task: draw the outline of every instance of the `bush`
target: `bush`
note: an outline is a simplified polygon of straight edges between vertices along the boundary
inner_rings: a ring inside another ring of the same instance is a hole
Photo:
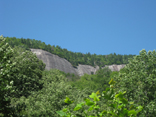
[[[14,78],[14,83],[13,88],[15,91],[15,92],[11,94],[11,97],[21,98],[19,97],[23,96],[28,97],[31,93],[33,91],[37,91],[41,89],[42,89],[42,87],[43,83],[41,83],[42,73],[45,69],[45,65],[42,61],[38,59],[36,55],[30,51],[28,51],[24,49],[19,47],[15,47],[14,49],[14,53],[12,59],[11,57],[11,61],[16,62],[16,66],[11,69],[16,72],[11,76]]]
[[[133,101],[145,107],[144,108],[142,112],[143,113],[139,113],[138,117],[155,117],[156,113],[156,51],[154,50],[153,52],[149,51],[148,54],[144,48],[141,52],[140,50],[140,55],[136,56],[132,59],[129,60],[129,64],[128,64],[118,73],[120,74],[116,76],[115,80],[118,82],[117,87],[118,89],[119,87],[120,91],[125,91],[126,89],[127,93],[125,94],[126,98],[130,101]]]
[[[12,86],[14,82],[14,81],[11,77],[14,72],[12,71],[12,67],[14,67],[16,63],[12,63],[10,60],[10,59],[13,55],[14,51],[13,50],[8,44],[7,42],[6,44],[5,38],[2,37],[4,36],[0,36],[0,115],[3,116],[11,116],[13,114],[13,110],[10,106],[10,101],[8,96],[11,94],[9,93],[14,91],[13,90]]]
[[[34,91],[28,98],[24,97],[19,98],[12,100],[12,105],[17,106],[17,105],[20,107],[22,105],[26,107],[24,109],[17,113],[21,116],[27,116],[32,117],[30,116],[40,117],[44,116],[47,117],[49,116],[58,117],[58,114],[55,112],[67,106],[68,105],[64,102],[64,98],[67,96],[71,98],[72,99],[77,99],[78,101],[82,101],[84,97],[87,97],[86,93],[87,94],[89,94],[87,90],[83,90],[80,94],[78,89],[74,88],[71,86],[66,84],[67,80],[65,76],[58,70],[52,69],[49,71],[45,70],[43,73],[42,82],[43,84],[43,88],[39,91]],[[72,107],[76,105],[71,105]],[[85,92],[85,96],[84,94],[83,92]]]
[[[143,107],[141,106],[136,107],[133,103],[134,102],[129,102],[124,98],[124,94],[127,92],[122,92],[116,93],[114,89],[113,88],[113,84],[115,83],[112,78],[112,80],[108,83],[110,84],[110,88],[107,88],[105,92],[104,90],[101,96],[99,94],[99,91],[95,93],[92,93],[90,96],[93,100],[87,98],[83,100],[86,102],[79,103],[73,110],[68,107],[69,108],[65,108],[62,110],[56,112],[62,117],[97,117],[104,117],[102,116],[109,117],[126,117],[130,116],[130,117],[134,116],[136,117],[138,113],[142,110]],[[107,104],[106,102],[107,107],[101,112],[99,111],[100,109],[100,107],[97,102],[101,100],[100,99],[101,97],[105,98],[107,100]],[[66,103],[70,105],[74,102],[69,99],[71,98],[66,97],[65,102]],[[78,114],[72,114],[71,111],[79,111],[77,110],[82,110],[83,114],[82,115]],[[87,110],[83,107],[88,106],[89,106],[89,109]],[[91,111],[94,111],[93,115],[92,113],[91,115]]]

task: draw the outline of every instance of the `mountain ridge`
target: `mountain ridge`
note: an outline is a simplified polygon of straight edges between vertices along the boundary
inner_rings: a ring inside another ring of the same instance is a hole
[[[35,54],[36,54],[36,56],[46,64],[45,70],[46,69],[48,70],[53,69],[57,69],[66,73],[74,73],[76,75],[83,76],[81,75],[88,74],[93,74],[91,73],[95,74],[98,69],[100,69],[100,67],[98,66],[95,67],[88,65],[79,64],[77,67],[78,68],[73,67],[71,63],[65,59],[60,57],[57,55],[51,54],[51,53],[41,49],[31,49],[33,48],[29,49]],[[105,65],[105,67],[107,67],[113,71],[120,71],[120,69],[122,69],[126,64],[117,65],[113,64],[114,65]],[[102,68],[104,68],[103,66]]]

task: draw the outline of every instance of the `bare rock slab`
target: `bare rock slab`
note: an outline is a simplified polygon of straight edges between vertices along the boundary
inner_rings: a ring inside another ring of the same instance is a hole
[[[55,55],[43,50],[39,49],[31,49],[32,52],[36,54],[36,56],[46,64],[46,68],[44,68],[48,70],[53,69],[57,69],[66,73],[72,73],[77,74],[76,70],[72,67],[71,63],[69,62],[65,59],[58,57],[60,56]]]

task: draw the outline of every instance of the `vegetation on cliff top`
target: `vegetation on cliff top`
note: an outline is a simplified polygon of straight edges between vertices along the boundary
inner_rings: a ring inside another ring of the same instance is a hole
[[[59,46],[49,45],[51,44],[46,45],[45,43],[38,40],[32,39],[27,39],[12,37],[6,37],[7,44],[8,42],[11,47],[13,47],[18,46],[29,50],[30,48],[37,49],[41,49],[49,52],[53,54],[57,55],[62,58],[64,58],[70,62],[73,66],[74,67],[78,66],[78,64],[89,65],[94,66],[99,65],[97,66],[104,67],[106,65],[110,65],[115,64],[119,65],[120,64],[128,64],[128,58],[134,58],[132,57],[136,55],[122,55],[114,53],[112,55],[112,53],[108,55],[102,55],[90,54],[89,52],[85,54],[78,52],[73,52],[66,50],[68,49],[63,49]]]

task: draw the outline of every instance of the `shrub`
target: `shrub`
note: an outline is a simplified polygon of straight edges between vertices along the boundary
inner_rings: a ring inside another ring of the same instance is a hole
[[[125,95],[128,100],[130,101],[134,101],[134,102],[143,106],[145,106],[141,114],[140,112],[138,116],[143,117],[155,117],[156,113],[156,51],[154,50],[153,52],[149,51],[148,54],[144,49],[140,51],[140,55],[136,56],[132,59],[129,60],[129,64],[128,64],[119,72],[119,76],[118,74],[115,79],[115,80],[119,83],[115,86],[121,90],[119,91],[125,91],[126,89],[127,93]]]
[[[51,116],[56,117],[60,116],[55,112],[67,106],[68,105],[64,102],[64,98],[67,96],[71,98],[72,99],[77,99],[78,101],[82,101],[83,99],[81,98],[86,97],[88,96],[83,94],[84,91],[86,93],[84,94],[89,94],[87,90],[83,90],[82,92],[79,92],[79,90],[71,86],[66,84],[67,79],[66,78],[59,70],[52,69],[48,71],[46,69],[43,73],[42,79],[43,87],[40,91],[35,91],[31,93],[31,95],[26,98],[27,97],[22,97],[12,100],[12,105],[21,107],[20,106],[22,105],[26,107],[21,111],[17,113],[21,116],[25,116],[32,117],[30,116],[40,117],[44,116],[46,117]],[[76,105],[71,105],[72,107]]]
[[[0,36],[0,116],[11,116],[13,113],[13,111],[11,107],[10,106],[10,101],[8,95],[10,95],[10,92],[13,92],[12,86],[14,82],[14,81],[11,77],[13,73],[12,68],[13,67],[14,67],[16,63],[12,63],[10,60],[10,59],[13,55],[14,51],[13,50],[6,42],[5,38],[2,37],[4,36]]]
[[[122,92],[116,93],[113,87],[114,82],[115,83],[113,79],[110,79],[112,80],[108,83],[110,84],[110,88],[107,88],[105,92],[104,90],[101,96],[99,95],[99,91],[95,93],[92,93],[89,97],[93,99],[93,100],[87,98],[83,100],[86,102],[79,103],[74,109],[74,111],[81,110],[82,110],[83,114],[84,115],[80,115],[78,114],[74,115],[70,112],[73,110],[69,108],[65,108],[62,110],[56,112],[62,117],[104,117],[102,116],[109,117],[128,117],[128,116],[132,117],[137,116],[137,114],[141,111],[143,107],[141,106],[137,106],[137,107],[132,103],[134,102],[129,102],[124,98],[124,94],[127,92]],[[100,101],[100,97],[103,98],[105,98],[107,101],[106,105],[108,106],[101,112],[99,111],[100,107],[97,102]],[[66,97],[65,102],[65,103],[69,104],[69,105],[73,103],[68,97]],[[83,107],[85,106],[89,106],[89,109],[87,110]],[[91,111],[94,111],[94,114],[90,114]]]

